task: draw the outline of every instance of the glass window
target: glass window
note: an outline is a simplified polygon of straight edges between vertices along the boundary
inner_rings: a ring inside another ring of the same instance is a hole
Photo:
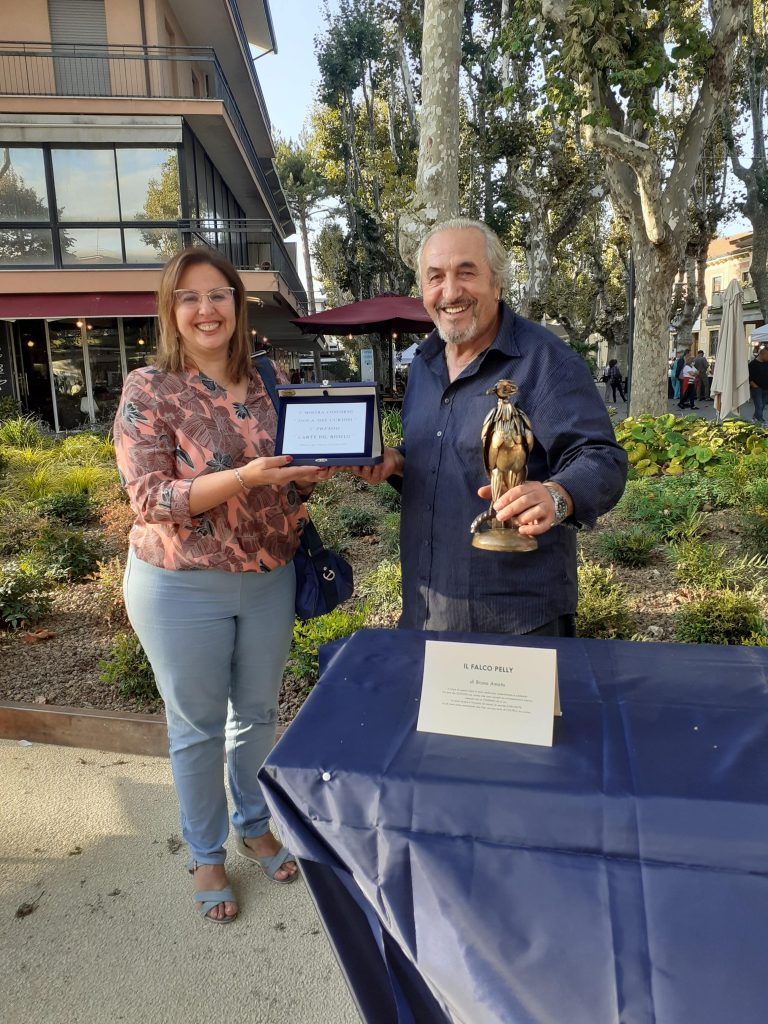
[[[62,243],[62,261],[65,266],[79,265],[119,264],[123,262],[120,230],[116,228],[89,228],[87,229],[69,229],[60,232]],[[66,249],[64,243],[65,237],[67,244]]]
[[[164,263],[179,250],[181,242],[179,232],[173,228],[150,228],[148,229],[125,229],[124,233],[126,256],[126,263],[153,264]]]
[[[119,347],[119,337],[116,319],[100,319],[87,320],[86,328],[89,364],[92,387],[93,412],[96,421],[107,422],[114,419],[122,387],[122,374]]]
[[[177,220],[181,217],[178,163],[178,155],[175,149],[140,149],[117,149],[118,178],[120,191],[120,203],[123,221],[136,220]]]
[[[120,221],[120,216],[115,168],[114,149],[52,149],[52,157],[56,199],[60,221]]]
[[[42,149],[13,147],[0,151],[0,221],[49,221],[49,211],[43,154]]]
[[[156,351],[155,334],[155,320],[151,319],[125,318],[123,322],[126,363],[129,372],[133,369],[147,365]]]
[[[52,240],[52,232],[48,229],[26,228],[0,230],[0,264],[5,265],[40,266],[52,266],[54,262]]]
[[[51,363],[59,425],[59,430],[73,430],[91,421],[88,411],[81,329],[73,320],[50,322],[49,327],[51,354]]]

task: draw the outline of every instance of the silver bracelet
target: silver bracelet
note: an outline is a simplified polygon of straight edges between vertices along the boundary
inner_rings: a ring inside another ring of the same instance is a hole
[[[249,490],[248,486],[246,485],[238,468],[234,468],[233,471],[238,482],[243,490]]]

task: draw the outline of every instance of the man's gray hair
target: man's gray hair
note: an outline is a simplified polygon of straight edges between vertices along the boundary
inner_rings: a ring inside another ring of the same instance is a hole
[[[420,275],[422,269],[421,265],[424,247],[432,237],[446,230],[459,230],[474,229],[480,231],[485,239],[487,256],[494,282],[501,287],[506,283],[508,260],[507,254],[500,240],[494,231],[483,222],[463,217],[456,217],[434,224],[422,239],[417,251],[417,265]]]

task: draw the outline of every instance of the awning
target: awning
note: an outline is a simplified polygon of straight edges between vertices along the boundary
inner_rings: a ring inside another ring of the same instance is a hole
[[[11,319],[49,319],[87,317],[144,316],[157,316],[155,293],[150,292],[96,293],[0,294],[0,318]]]
[[[363,300],[293,320],[306,333],[345,334],[390,333],[394,332],[423,334],[431,331],[434,326],[420,299],[404,296],[385,294],[375,298]]]

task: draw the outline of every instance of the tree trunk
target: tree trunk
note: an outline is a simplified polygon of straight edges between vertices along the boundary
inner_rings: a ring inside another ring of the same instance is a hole
[[[646,414],[659,417],[667,412],[667,380],[669,337],[668,322],[670,284],[674,279],[679,262],[677,247],[670,241],[654,245],[649,241],[641,223],[632,225],[632,247],[634,256],[636,280],[635,320],[633,346],[632,388],[630,397],[629,414],[635,416]]]
[[[435,223],[456,215],[459,207],[458,169],[459,159],[459,73],[464,5],[464,0],[425,0],[423,28],[422,61],[422,104],[418,164],[415,194],[401,221],[399,241],[402,259],[413,267],[420,239],[428,228]]]
[[[411,140],[415,147],[418,140],[418,130],[414,94],[403,35],[402,26],[398,19],[397,28],[398,56],[404,92],[406,113],[408,118]]]
[[[300,211],[298,215],[298,223],[303,255],[309,310],[309,314],[316,314],[316,309],[313,276],[311,264],[311,256],[309,243],[307,218],[306,211]]]

